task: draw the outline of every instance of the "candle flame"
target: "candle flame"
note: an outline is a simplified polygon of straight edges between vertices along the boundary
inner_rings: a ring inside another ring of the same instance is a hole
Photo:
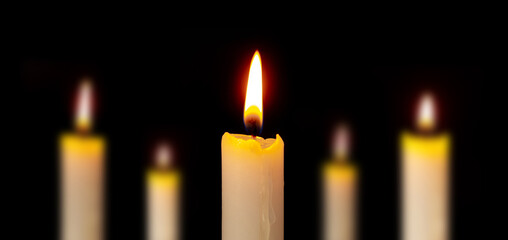
[[[430,94],[426,93],[422,97],[420,101],[420,106],[419,104],[417,123],[419,129],[423,130],[428,131],[433,129],[435,124],[435,111],[434,100]]]
[[[244,114],[244,123],[248,131],[253,135],[257,134],[260,132],[263,120],[263,116],[262,93],[262,71],[261,58],[258,50],[256,50],[253,56],[250,67],[247,88],[245,103]]]
[[[92,85],[89,80],[85,80],[80,84],[78,92],[77,109],[75,120],[76,127],[79,131],[83,132],[87,132],[90,130],[92,123]]]
[[[164,143],[160,143],[156,151],[156,157],[155,155],[156,164],[158,167],[163,168],[168,168],[171,162],[171,153],[170,149],[168,145]]]
[[[350,147],[350,133],[349,129],[346,124],[342,124],[337,126],[335,132],[334,131],[333,144],[333,155],[335,159],[342,161],[346,160],[348,158]]]

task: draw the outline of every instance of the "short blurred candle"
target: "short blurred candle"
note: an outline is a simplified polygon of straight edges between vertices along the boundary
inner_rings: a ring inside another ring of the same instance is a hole
[[[406,131],[401,134],[401,163],[402,219],[402,230],[401,234],[403,240],[445,240],[449,238],[448,234],[449,216],[448,210],[449,178],[449,161],[450,136],[446,133],[438,133],[434,131],[436,119],[435,114],[435,105],[434,100],[430,94],[424,94],[421,100],[417,113],[417,126],[420,133],[411,133]]]
[[[339,125],[334,132],[333,143],[333,160],[325,163],[322,175],[323,191],[323,240],[351,240],[355,239],[356,205],[357,172],[356,168],[349,160],[350,131],[346,125]]]
[[[147,175],[146,185],[147,233],[147,240],[175,240],[179,239],[179,225],[180,179],[178,171],[173,167],[171,167],[171,150],[167,144],[161,143],[156,150],[155,157],[156,162],[155,167],[148,170]]]
[[[61,216],[60,235],[62,240],[99,240],[103,238],[103,205],[104,167],[105,141],[102,137],[91,134],[92,118],[91,114],[92,110],[92,86],[90,81],[83,81],[79,88],[77,100],[77,112],[75,121],[77,133],[65,133],[60,136],[60,164]]]
[[[262,77],[261,58],[257,50],[252,59],[249,75],[244,114],[244,122],[249,135],[225,133],[222,138],[222,240],[283,240],[284,231],[284,155],[284,144],[278,133],[275,139],[264,139],[256,135],[260,132],[263,118],[262,113]]]

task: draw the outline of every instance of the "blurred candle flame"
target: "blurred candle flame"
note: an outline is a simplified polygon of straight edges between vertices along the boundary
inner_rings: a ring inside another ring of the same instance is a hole
[[[345,161],[348,157],[350,148],[350,131],[347,125],[343,124],[341,124],[336,127],[334,134],[333,141],[333,147],[332,145],[334,159],[341,161]]]
[[[160,143],[157,148],[156,151],[155,159],[156,161],[156,166],[162,169],[167,168],[168,168],[171,162],[171,153],[170,148],[167,144],[163,143]]]
[[[77,110],[76,114],[75,119],[76,128],[81,132],[87,132],[91,129],[92,123],[92,85],[89,80],[85,80],[79,85],[77,104]]]
[[[250,67],[247,88],[244,111],[244,123],[246,128],[248,132],[254,135],[259,133],[261,129],[263,121],[263,117],[262,110],[263,112],[262,97],[262,71],[261,58],[258,50],[256,50],[253,56]]]
[[[435,106],[434,100],[431,94],[427,93],[425,93],[422,97],[420,101],[420,104],[418,110],[417,125],[420,130],[429,131],[433,129],[435,124]]]

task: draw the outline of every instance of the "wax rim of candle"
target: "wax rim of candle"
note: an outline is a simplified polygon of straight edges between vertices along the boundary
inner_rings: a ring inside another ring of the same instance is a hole
[[[448,156],[450,155],[450,147],[452,147],[450,134],[446,133],[442,133],[431,135],[424,135],[412,133],[408,131],[404,131],[400,139],[402,145],[402,149],[411,149],[416,153],[427,156],[439,156],[444,154]]]
[[[356,165],[349,163],[337,163],[337,161],[327,161],[323,166],[323,171],[335,177],[344,178],[349,178],[353,177],[358,174],[357,168]]]
[[[97,135],[84,135],[73,133],[62,133],[60,140],[60,144],[65,146],[68,148],[73,149],[73,151],[81,152],[85,154],[91,151],[106,151],[106,141],[104,137]]]
[[[174,169],[169,169],[162,171],[164,170],[157,169],[153,168],[155,169],[149,169],[146,174],[147,174],[147,180],[150,181],[154,181],[168,184],[173,183],[178,184],[181,180],[180,181],[181,176],[180,172]]]
[[[276,134],[276,137],[271,145],[264,147],[257,140],[270,140],[274,138],[269,138],[265,139],[261,137],[257,136],[256,137],[257,141],[251,138],[253,137],[249,135],[239,134],[230,134],[229,132],[225,132],[222,138],[223,142],[226,138],[229,141],[233,142],[234,144],[238,146],[247,147],[263,152],[269,152],[276,148],[279,144],[280,145],[284,146],[284,143],[282,139],[279,134]],[[244,138],[240,138],[237,136],[245,136]]]

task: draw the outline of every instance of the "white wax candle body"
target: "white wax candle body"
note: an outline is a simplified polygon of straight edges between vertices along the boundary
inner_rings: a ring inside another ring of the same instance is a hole
[[[179,211],[179,179],[178,175],[175,171],[153,170],[148,173],[147,178],[147,191],[146,195],[147,203],[147,240],[175,240],[179,239],[179,227],[178,223]]]
[[[99,240],[103,238],[103,214],[104,158],[104,141],[98,137],[65,134],[61,138],[60,142],[61,149],[60,153],[61,169],[61,225],[60,233],[63,240]]]
[[[323,240],[351,240],[355,239],[356,205],[356,188],[357,182],[356,175],[356,171],[353,166],[343,163],[333,162],[326,164],[323,173],[323,218],[324,222],[323,229]]]
[[[444,240],[448,239],[448,198],[449,164],[449,139],[448,135],[431,136],[419,136],[407,133],[402,134],[402,197],[402,203],[403,207],[402,216],[403,223],[402,236],[402,240]]]
[[[284,154],[283,150],[284,144],[279,135],[274,139],[266,139],[245,135],[225,133],[222,139],[222,240],[282,240],[284,235]]]

